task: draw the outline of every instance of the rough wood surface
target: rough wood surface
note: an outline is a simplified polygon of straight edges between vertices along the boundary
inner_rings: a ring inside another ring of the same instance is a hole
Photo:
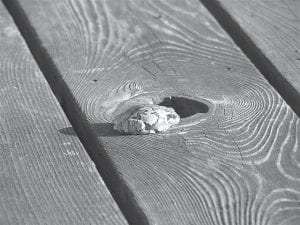
[[[147,221],[139,224],[164,224],[265,225],[299,225],[300,207],[300,184],[299,119],[233,42],[198,0],[177,1],[160,1],[50,0],[20,0],[19,3],[37,34],[71,91],[103,148],[99,152],[104,151],[114,164],[113,170],[117,171],[127,189],[133,195],[126,199],[118,197],[119,203],[124,206],[134,199],[140,208]],[[131,105],[138,103],[157,103],[169,95],[186,96],[200,100],[209,106],[209,111],[182,120],[178,126],[163,134],[121,136],[113,132],[111,122],[114,117]],[[112,187],[116,196],[119,188]]]
[[[300,96],[300,16],[300,1],[296,0],[216,0],[223,8],[250,38],[260,50],[271,62],[281,74],[298,92],[298,98],[294,100],[299,102]],[[272,74],[269,75],[272,79]]]
[[[13,21],[0,1],[0,99],[0,225],[34,224],[127,224],[117,205],[114,201],[98,173],[94,164],[89,158],[77,137],[64,135],[58,131],[70,125],[46,81],[35,63]]]

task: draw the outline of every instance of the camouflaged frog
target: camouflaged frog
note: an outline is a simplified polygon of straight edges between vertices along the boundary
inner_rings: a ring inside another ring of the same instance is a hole
[[[114,121],[114,129],[122,133],[127,134],[151,134],[155,133],[164,132],[174,125],[179,123],[180,119],[179,115],[175,112],[173,108],[169,108],[164,106],[154,105],[143,105],[139,106],[136,106],[126,111],[118,116]]]

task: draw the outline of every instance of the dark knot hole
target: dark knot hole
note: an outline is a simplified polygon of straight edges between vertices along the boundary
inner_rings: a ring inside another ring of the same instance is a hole
[[[163,98],[165,99],[158,105],[169,107],[172,107],[181,118],[186,118],[198,113],[206,113],[210,110],[209,109],[208,105],[202,102],[195,100],[183,97],[170,96],[170,97]]]

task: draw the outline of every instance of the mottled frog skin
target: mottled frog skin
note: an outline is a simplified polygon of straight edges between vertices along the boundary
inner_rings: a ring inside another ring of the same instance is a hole
[[[114,121],[114,129],[124,134],[152,134],[162,132],[164,132],[170,128],[170,127],[179,123],[180,119],[179,115],[175,112],[173,108],[169,108],[164,106],[154,105],[139,105],[141,106],[136,106],[129,109],[123,113],[118,116]]]

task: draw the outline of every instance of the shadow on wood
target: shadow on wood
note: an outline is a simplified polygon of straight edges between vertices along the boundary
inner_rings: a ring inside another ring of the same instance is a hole
[[[176,112],[181,118],[186,118],[198,113],[206,113],[210,110],[209,109],[208,105],[204,103],[197,100],[192,99],[184,97],[179,97],[171,96],[166,98],[159,104],[159,105],[173,108]]]
[[[122,135],[113,129],[113,124],[111,123],[97,123],[91,125],[92,128],[95,132],[97,137],[106,137],[117,136]],[[59,132],[66,135],[77,136],[76,132],[74,131],[73,127],[65,127],[67,128],[60,129]]]

